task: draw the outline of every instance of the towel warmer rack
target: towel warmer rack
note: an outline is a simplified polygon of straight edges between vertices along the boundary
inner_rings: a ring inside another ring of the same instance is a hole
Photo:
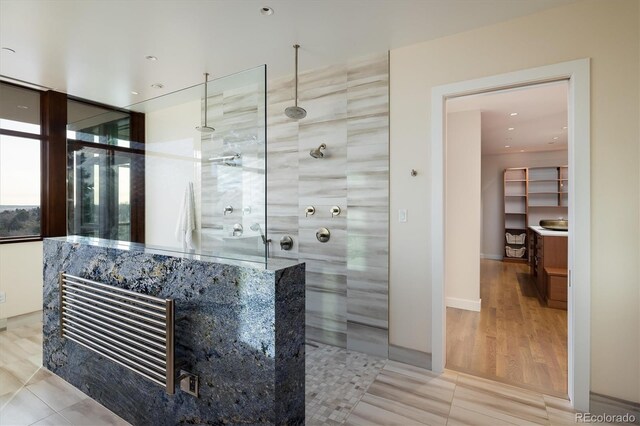
[[[174,301],[142,294],[60,272],[59,277],[60,319],[60,332],[62,337],[77,343],[165,388],[167,394],[175,394],[174,337]]]

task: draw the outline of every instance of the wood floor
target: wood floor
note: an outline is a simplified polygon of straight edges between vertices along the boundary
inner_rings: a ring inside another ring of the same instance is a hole
[[[563,396],[567,395],[567,311],[549,308],[539,302],[533,282],[529,277],[527,265],[482,259],[481,264],[481,313],[447,307],[447,368],[466,373],[492,379],[554,395]]]

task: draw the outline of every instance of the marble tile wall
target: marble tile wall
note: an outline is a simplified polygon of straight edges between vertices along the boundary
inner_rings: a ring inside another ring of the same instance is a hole
[[[299,104],[307,110],[307,117],[299,121],[291,120],[284,115],[284,109],[293,104],[293,76],[269,81],[267,99],[267,197],[268,201],[267,220],[269,238],[273,239],[271,256],[294,259],[306,263],[306,321],[307,339],[386,357],[388,353],[388,301],[389,139],[388,56],[387,52],[336,65],[301,73],[299,84]],[[292,251],[280,251],[279,239],[288,234],[295,240]],[[326,243],[318,242],[315,235],[319,226],[331,230],[331,240]],[[323,143],[327,145],[324,159],[313,159],[308,152]],[[343,210],[339,216],[333,218],[329,210],[335,204]],[[317,209],[313,216],[305,217],[305,209],[310,204]]]

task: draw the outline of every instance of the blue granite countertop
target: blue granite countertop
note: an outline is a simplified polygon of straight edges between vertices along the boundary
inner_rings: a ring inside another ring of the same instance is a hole
[[[192,252],[182,252],[177,249],[154,246],[138,243],[72,235],[71,236],[50,238],[48,239],[76,244],[81,244],[104,248],[110,248],[133,252],[140,252],[150,254],[155,254],[179,258],[202,261],[257,269],[273,271],[281,270],[295,265],[300,262],[284,259],[267,259],[267,262],[259,261],[240,260]]]

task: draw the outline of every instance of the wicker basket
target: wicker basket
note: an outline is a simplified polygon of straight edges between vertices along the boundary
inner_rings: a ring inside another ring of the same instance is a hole
[[[518,235],[514,235],[508,232],[505,235],[506,240],[508,244],[523,244],[525,243],[526,233],[523,233]]]
[[[507,246],[505,246],[505,248],[506,256],[510,258],[521,258],[524,256],[526,249],[525,247],[518,248],[514,248]]]

